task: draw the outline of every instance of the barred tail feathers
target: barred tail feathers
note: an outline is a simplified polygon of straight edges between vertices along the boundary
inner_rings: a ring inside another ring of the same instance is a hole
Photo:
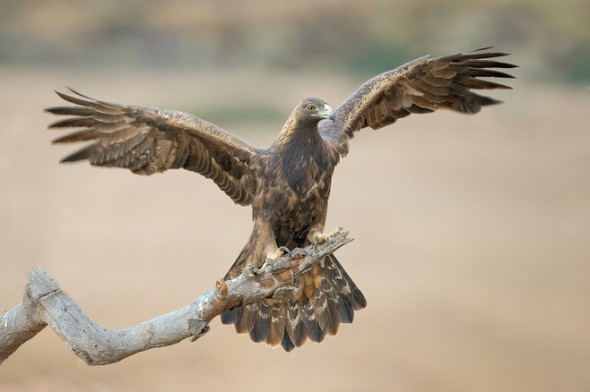
[[[338,331],[340,323],[352,323],[355,310],[360,310],[366,306],[366,299],[334,256],[330,255],[324,260],[324,268],[319,270],[318,280],[308,276],[302,276],[299,296],[294,295],[290,300],[283,301],[267,299],[254,303],[235,308],[220,315],[223,324],[234,324],[237,332],[243,334],[248,333],[254,342],[265,342],[272,346],[280,345],[288,352],[294,348],[302,346],[308,339],[314,342],[321,342],[326,335],[335,335]],[[310,282],[315,282],[310,288]]]

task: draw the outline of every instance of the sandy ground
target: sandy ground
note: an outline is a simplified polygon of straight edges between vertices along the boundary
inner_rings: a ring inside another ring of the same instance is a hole
[[[86,367],[48,328],[22,347],[0,367],[0,391],[220,390],[281,391],[309,390],[316,391],[588,391],[590,387],[590,150],[590,91],[531,87],[516,80],[513,91],[493,94],[507,103],[471,117],[448,113],[412,117],[377,133],[365,132],[353,140],[350,154],[336,171],[327,226],[345,226],[357,240],[338,251],[339,257],[368,299],[369,307],[358,314],[353,325],[344,325],[337,336],[289,353],[254,343],[215,320],[210,333],[196,343],[184,343],[135,355],[119,363],[102,367]],[[0,308],[8,309],[20,302],[27,273],[35,263],[45,268],[90,316],[108,327],[120,328],[186,305],[224,274],[250,233],[250,209],[234,206],[212,183],[190,172],[177,172],[143,178],[122,170],[95,169],[83,164],[64,167],[56,162],[71,149],[51,146],[48,141],[57,135],[44,129],[53,118],[40,109],[61,102],[51,92],[67,83],[91,94],[113,100],[192,110],[246,100],[276,107],[286,116],[299,98],[317,94],[335,105],[363,80],[309,75],[289,81],[283,76],[246,72],[233,74],[93,72],[11,69],[0,72],[0,136]],[[258,145],[269,145],[282,123],[221,124]]]

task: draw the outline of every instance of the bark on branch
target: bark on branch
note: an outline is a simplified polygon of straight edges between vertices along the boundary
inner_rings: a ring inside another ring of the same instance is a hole
[[[209,322],[223,312],[241,304],[252,302],[266,297],[281,296],[295,287],[296,277],[310,268],[313,263],[321,262],[323,258],[352,240],[346,230],[341,230],[322,245],[293,250],[262,270],[247,268],[235,279],[217,282],[216,287],[200,295],[195,301],[179,310],[118,330],[109,329],[90,319],[76,303],[59,286],[55,280],[40,267],[34,267],[29,274],[22,303],[5,312],[0,322],[0,364],[23,344],[49,325],[71,350],[89,365],[102,365],[116,362],[136,353],[157,347],[172,345],[188,338],[195,340],[207,333]]]

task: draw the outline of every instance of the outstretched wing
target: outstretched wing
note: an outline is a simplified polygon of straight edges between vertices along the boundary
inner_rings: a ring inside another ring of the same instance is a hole
[[[64,158],[61,162],[72,162],[87,159],[93,165],[100,166],[129,168],[133,173],[147,175],[171,169],[182,168],[197,172],[214,181],[236,204],[247,205],[251,203],[256,189],[256,179],[252,164],[261,151],[219,127],[186,113],[110,103],[91,98],[71,90],[74,95],[57,92],[60,97],[76,106],[53,107],[45,110],[54,114],[71,116],[48,125],[51,128],[82,128],[52,141],[55,143],[71,143],[93,141],[89,145]]]
[[[367,81],[340,105],[335,112],[335,121],[326,120],[320,123],[320,131],[324,139],[336,147],[341,155],[346,155],[348,151],[348,140],[353,137],[354,132],[369,127],[375,130],[393,123],[398,119],[413,113],[426,113],[443,108],[465,113],[477,113],[482,106],[499,103],[499,101],[474,93],[472,89],[493,89],[510,87],[488,80],[479,79],[480,77],[493,78],[514,78],[510,75],[490,68],[511,68],[515,65],[489,59],[507,55],[499,52],[488,52],[486,47],[478,50],[462,54],[432,58],[427,56],[415,60],[390,71],[381,74]]]

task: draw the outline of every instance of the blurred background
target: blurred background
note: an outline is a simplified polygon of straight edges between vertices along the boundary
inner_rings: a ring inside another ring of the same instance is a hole
[[[7,310],[21,301],[28,270],[39,264],[96,320],[109,328],[122,328],[184,306],[224,275],[248,237],[251,227],[249,208],[236,207],[213,183],[189,172],[177,171],[145,178],[123,171],[57,164],[73,147],[51,147],[50,141],[62,133],[44,130],[54,118],[41,109],[62,103],[52,92],[70,86],[96,97],[119,102],[183,110],[212,121],[256,145],[269,146],[293,107],[304,97],[317,96],[336,106],[369,77],[425,54],[442,55],[489,46],[513,54],[506,60],[520,65],[508,83],[515,90],[490,93],[505,103],[470,117],[446,112],[408,118],[378,132],[363,131],[351,144],[351,152],[335,172],[327,227],[345,226],[357,240],[338,251],[339,258],[368,299],[369,306],[322,344],[309,343],[289,354],[254,343],[215,320],[210,333],[200,340],[138,354],[112,366],[87,367],[48,329],[24,345],[0,367],[0,391],[220,390],[283,391],[590,391],[590,163],[590,3],[586,1],[433,1],[336,0],[294,1],[130,1],[0,0],[0,181],[0,309]]]

